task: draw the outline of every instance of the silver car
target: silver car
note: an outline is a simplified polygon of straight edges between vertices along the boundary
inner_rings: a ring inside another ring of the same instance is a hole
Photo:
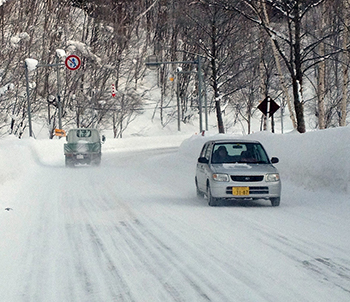
[[[195,180],[197,191],[197,195],[202,196],[207,195],[208,203],[211,206],[216,206],[220,204],[220,200],[225,199],[247,200],[270,199],[272,206],[279,206],[280,202],[281,188],[281,183],[279,173],[277,169],[272,165],[280,161],[275,157],[269,158],[261,143],[257,141],[228,139],[230,140],[214,140],[206,142],[201,151],[197,164]]]

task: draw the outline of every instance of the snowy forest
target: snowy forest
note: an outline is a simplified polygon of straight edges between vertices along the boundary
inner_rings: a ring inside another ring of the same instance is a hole
[[[348,125],[349,53],[350,0],[106,0],[0,0],[0,136],[12,135],[21,138],[30,125],[30,119],[39,120],[48,127],[50,139],[54,136],[56,128],[81,127],[95,127],[112,130],[115,138],[120,138],[130,123],[146,110],[152,110],[163,127],[178,118],[183,124],[198,118],[198,112],[205,110],[216,117],[218,133],[226,133],[222,115],[229,116],[233,123],[246,123],[249,134],[252,118],[263,115],[257,108],[260,102],[268,97],[274,100],[288,117],[297,131],[304,133],[306,128],[321,129]],[[65,56],[76,54],[82,60],[78,70],[68,70],[65,66]],[[141,89],[140,85],[147,73],[155,73],[156,82],[147,89]],[[159,89],[159,99],[149,99],[151,89]],[[38,62],[35,68],[30,68],[28,58]],[[305,116],[313,116],[311,125],[306,125]],[[262,122],[263,129],[268,126]]]

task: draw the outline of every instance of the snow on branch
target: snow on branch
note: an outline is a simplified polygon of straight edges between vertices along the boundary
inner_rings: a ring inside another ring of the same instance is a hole
[[[242,10],[234,6],[228,7],[225,8],[230,11],[231,10],[236,11],[249,20],[255,23],[260,26],[263,26],[265,30],[269,33],[270,37],[275,41],[277,37],[281,39],[289,44],[290,42],[288,37],[287,37],[282,33],[278,31],[277,31],[267,24],[266,23],[256,7],[247,1],[240,1],[244,4],[258,16],[258,19],[248,15]]]
[[[9,91],[14,89],[14,84],[12,83],[10,83],[2,87],[0,87],[0,96],[1,96],[8,92]]]
[[[137,21],[143,17],[145,15],[146,15],[148,11],[149,11],[156,5],[159,0],[155,0],[153,4],[150,5],[148,9],[147,9],[136,18]]]
[[[68,49],[67,47],[68,52],[72,53],[77,50],[78,51],[84,56],[91,59],[99,64],[101,62],[101,58],[96,55],[92,52],[90,47],[86,45],[86,44],[79,41],[70,40],[66,43],[68,44]]]

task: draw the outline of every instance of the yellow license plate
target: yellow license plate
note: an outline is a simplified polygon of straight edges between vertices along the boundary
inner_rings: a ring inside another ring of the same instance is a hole
[[[233,187],[232,190],[232,194],[236,196],[244,196],[249,195],[249,187]]]

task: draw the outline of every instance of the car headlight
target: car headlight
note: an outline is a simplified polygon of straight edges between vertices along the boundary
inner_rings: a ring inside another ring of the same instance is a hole
[[[270,174],[266,174],[265,177],[265,181],[268,182],[275,182],[280,180],[280,177],[278,173],[268,173]]]
[[[225,174],[222,174],[216,173],[212,175],[212,176],[215,181],[224,182],[229,182],[229,175]]]

